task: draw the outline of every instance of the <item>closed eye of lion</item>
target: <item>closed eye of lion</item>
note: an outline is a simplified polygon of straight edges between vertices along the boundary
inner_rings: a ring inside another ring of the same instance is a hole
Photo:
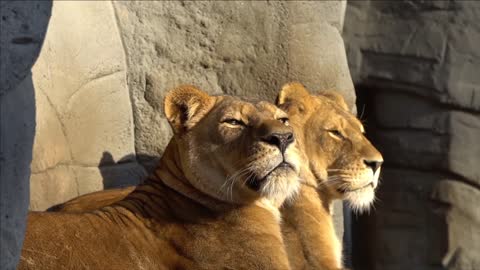
[[[342,269],[341,245],[335,234],[330,210],[333,199],[341,199],[346,201],[355,212],[367,211],[374,200],[383,157],[365,136],[362,124],[354,115],[349,112],[346,103],[340,95],[334,92],[321,92],[315,95],[311,94],[299,83],[292,83],[284,85],[277,98],[277,104],[288,113],[299,143],[300,148],[304,151],[308,160],[307,167],[302,174],[304,184],[297,199],[291,203],[284,206],[282,212],[284,219],[283,232],[292,269]]]
[[[123,189],[116,193],[105,192],[99,201],[106,207],[90,211],[30,212],[19,269],[258,269],[290,269],[280,230],[278,206],[293,196],[299,188],[298,174],[301,162],[292,128],[288,123],[286,113],[269,102],[248,100],[229,96],[212,96],[191,86],[182,86],[170,92],[164,102],[165,114],[175,134],[164,153],[156,170],[143,184],[131,189]]]

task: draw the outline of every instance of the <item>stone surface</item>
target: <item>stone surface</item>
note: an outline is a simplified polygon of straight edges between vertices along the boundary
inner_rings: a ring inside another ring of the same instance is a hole
[[[288,58],[289,62],[288,70],[290,79],[302,82],[307,88],[313,91],[318,90],[336,90],[342,94],[354,113],[356,112],[354,90],[348,69],[347,59],[343,56],[345,51],[342,38],[336,29],[332,26],[326,23],[320,23],[311,23],[291,24],[289,28]]]
[[[0,5],[1,16],[0,21],[1,28],[0,39],[0,75],[0,83],[2,92],[15,89],[22,80],[30,75],[30,69],[37,57],[41,49],[51,12],[52,1],[46,1],[42,3],[35,1],[12,2],[2,1]]]
[[[50,169],[37,173],[32,173],[30,180],[30,209],[41,211],[45,210],[53,205],[61,203],[81,195],[105,189],[137,185],[148,175],[143,166],[135,162],[124,163],[97,167],[87,167],[72,165],[58,165]]]
[[[349,3],[347,7],[344,35],[352,74],[367,108],[367,131],[384,156],[386,169],[383,178],[384,184],[378,193],[382,205],[374,215],[360,217],[357,225],[365,231],[357,230],[357,237],[364,239],[374,239],[375,244],[367,248],[358,247],[353,251],[367,253],[361,258],[357,258],[356,269],[479,269],[478,257],[480,253],[478,221],[478,208],[474,202],[479,200],[480,191],[480,148],[478,143],[480,136],[480,78],[478,74],[480,59],[476,44],[480,41],[480,3],[472,1],[398,1],[394,2],[364,1]]]
[[[480,152],[478,141],[480,137],[480,113],[473,113],[451,110],[423,98],[402,93],[393,93],[381,92],[374,97],[375,106],[374,113],[378,129],[374,135],[375,140],[382,151],[388,163],[403,166],[425,170],[430,170],[434,169],[451,172],[469,181],[480,184],[480,168],[478,167]]]
[[[350,105],[354,104],[353,86],[348,72],[343,44],[339,31],[344,12],[345,2],[297,2],[287,3],[279,2],[218,1],[214,2],[115,2],[114,4],[128,60],[128,82],[133,102],[135,125],[135,140],[137,153],[152,156],[160,156],[171,135],[170,129],[161,112],[161,103],[166,91],[182,83],[193,84],[213,94],[230,94],[254,96],[273,101],[280,87],[289,80],[300,80],[312,89],[323,89],[328,88],[339,89],[345,94]]]
[[[423,173],[410,170],[383,169],[383,182],[378,193],[378,201],[375,205],[374,221],[371,225],[369,238],[375,239],[371,245],[371,253],[375,260],[371,269],[383,269],[387,270],[400,269],[441,269],[436,266],[441,264],[448,240],[445,232],[446,228],[443,204],[431,203],[430,198],[435,185],[445,177],[441,174],[429,173]],[[439,249],[444,252],[437,252]]]
[[[385,169],[383,175],[384,179],[388,179],[388,183],[381,186],[375,214],[375,221],[372,225],[373,238],[376,239],[373,249],[376,258],[375,269],[384,269],[388,270],[399,269],[475,269],[479,264],[478,256],[480,232],[480,213],[477,207],[472,207],[480,198],[480,193],[477,188],[470,186],[448,176],[436,173],[426,173],[409,170]]]
[[[32,159],[32,148],[35,131],[35,103],[34,88],[30,69],[35,62],[43,42],[50,16],[52,3],[48,1],[39,2],[27,1],[22,2],[0,1],[0,8],[0,269],[10,270],[15,269],[19,258],[22,245],[29,199],[29,189],[30,163]]]
[[[480,248],[480,208],[471,206],[476,205],[480,199],[480,193],[479,189],[456,181],[441,181],[436,185],[432,195],[432,199],[441,203],[448,205],[445,218],[445,221],[448,225],[448,249],[441,263],[449,269],[461,270],[466,269],[477,269],[480,264],[480,259],[478,255]]]
[[[37,61],[32,69],[36,100],[37,114],[37,127],[33,152],[32,171],[31,210],[43,210],[55,203],[59,203],[84,193],[103,189],[103,175],[79,173],[85,170],[96,170],[105,151],[112,156],[109,166],[123,157],[134,153],[133,119],[126,79],[126,63],[112,5],[108,2],[54,2],[52,15],[43,48]],[[132,183],[137,183],[139,179],[132,179]]]
[[[389,87],[401,91],[406,91],[431,98],[444,104],[450,104],[458,108],[470,110],[480,111],[480,97],[479,78],[476,71],[480,65],[479,53],[474,44],[478,44],[480,36],[480,28],[477,23],[480,12],[480,5],[474,1],[451,1],[440,7],[424,3],[441,3],[442,1],[415,2],[409,1],[400,1],[388,4],[380,1],[364,1],[360,3],[348,5],[344,34],[346,39],[352,74],[356,81],[375,87]]]
[[[40,173],[32,173],[30,180],[30,209],[38,210],[38,211],[47,209],[52,204],[64,202],[79,195],[78,192],[78,184],[76,180],[76,176],[69,166],[59,165]]]

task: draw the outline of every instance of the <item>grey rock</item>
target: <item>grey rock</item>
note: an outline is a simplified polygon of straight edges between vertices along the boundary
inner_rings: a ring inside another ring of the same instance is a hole
[[[35,108],[32,78],[28,76],[15,88],[0,96],[0,133],[1,137],[0,154],[0,254],[0,269],[15,269],[20,255],[20,251],[22,246],[29,200],[29,189],[30,163],[32,159],[32,150],[35,128]]]
[[[378,129],[374,135],[375,140],[382,152],[387,163],[425,170],[437,169],[441,171],[450,172],[469,181],[480,184],[480,169],[478,166],[478,159],[480,156],[480,147],[478,144],[478,138],[480,138],[480,118],[478,114],[471,114],[463,112],[453,111],[444,111],[440,113],[429,115],[423,118],[421,114],[418,114],[414,117],[408,118],[408,113],[404,113],[405,119],[401,115],[399,118],[400,129]],[[431,130],[426,126],[429,122],[432,123]],[[402,129],[401,125],[410,127],[410,129]],[[415,128],[411,128],[412,124]]]
[[[375,240],[370,253],[376,258],[374,262],[378,269],[438,269],[433,265],[440,265],[448,248],[448,236],[446,232],[450,223],[447,219],[444,204],[430,201],[432,194],[437,184],[449,177],[436,173],[427,173],[410,170],[388,169],[383,170],[382,182],[378,193],[378,200],[375,206],[376,211],[371,217],[372,221],[370,231],[370,237]]]
[[[30,69],[38,55],[42,46],[51,12],[52,3],[49,1],[40,2],[34,1],[25,1],[21,2],[11,1],[2,1],[0,4],[0,23],[1,27],[0,36],[0,92],[7,91],[13,89],[24,79],[30,75]]]
[[[291,24],[288,39],[289,78],[302,82],[309,90],[334,90],[340,92],[344,97],[352,112],[356,113],[355,102],[354,87],[349,74],[347,60],[344,56],[344,48],[342,39],[338,31],[333,27],[325,23],[305,23],[301,24]]]
[[[190,2],[114,2],[120,30],[126,51],[128,66],[128,85],[131,92],[135,123],[135,143],[137,154],[156,156],[161,155],[171,135],[170,127],[164,118],[161,109],[162,99],[167,91],[180,84],[192,84],[212,94],[231,94],[257,97],[273,101],[280,87],[290,80],[299,80],[315,91],[327,88],[336,89],[343,92],[352,108],[354,103],[353,86],[348,72],[343,44],[339,31],[344,12],[345,3],[319,2],[252,2],[244,1]]]
[[[476,45],[480,37],[480,29],[478,25],[479,7],[478,3],[470,1],[453,1],[442,3],[438,1],[421,2],[401,1],[395,3],[365,2],[347,6],[347,18],[344,31],[352,74],[356,81],[370,87],[392,89],[409,92],[426,97],[444,104],[450,104],[462,109],[480,111],[480,97],[479,78],[476,71],[480,65],[480,58]]]
[[[432,195],[432,199],[437,202],[447,205],[445,213],[445,221],[448,225],[448,239],[449,239],[447,252],[442,260],[442,264],[449,269],[461,270],[466,269],[476,269],[480,264],[480,259],[477,254],[480,249],[480,209],[476,206],[480,198],[480,191],[478,186],[474,187],[457,181],[451,181],[445,180],[436,184]]]
[[[116,188],[137,185],[143,182],[143,181],[149,174],[143,166],[136,162],[117,164],[114,166],[102,166],[98,168],[103,180],[103,189]],[[80,193],[88,193],[92,191],[80,191]]]
[[[381,205],[372,217],[362,217],[367,224],[374,224],[363,238],[374,238],[374,245],[367,248],[369,269],[479,269],[478,210],[475,203],[479,199],[480,187],[480,148],[478,143],[480,136],[480,78],[478,74],[480,59],[478,50],[480,5],[473,1],[402,1],[392,2],[370,1],[348,3],[344,32],[351,72],[356,84],[369,92],[365,94],[370,102],[368,125],[375,145],[379,147],[385,159],[384,183],[378,192]]]
[[[437,103],[428,99],[407,93],[395,91],[379,91],[373,97],[375,106],[373,110],[375,121],[380,128],[391,129],[403,129],[425,131],[430,131],[440,135],[448,134],[450,130],[449,120],[451,111],[441,106]]]
[[[39,2],[35,1],[14,2],[10,1],[0,1],[0,8],[0,269],[10,270],[15,269],[19,258],[23,240],[26,221],[26,216],[29,203],[29,189],[30,163],[32,159],[32,148],[35,131],[35,105],[34,86],[30,69],[35,62],[42,45],[50,16],[52,3],[48,1]]]
[[[127,162],[129,163],[112,164],[98,167],[94,167],[70,165],[58,165],[54,167],[38,173],[32,173],[30,180],[30,209],[34,209],[38,211],[42,211],[47,209],[53,205],[59,204],[81,195],[105,189],[116,188],[137,185],[141,183],[147,175],[147,173],[143,166],[135,162]]]
[[[87,173],[103,162],[105,152],[109,152],[111,164],[135,153],[134,143],[132,107],[126,81],[126,66],[122,44],[116,24],[113,6],[108,2],[93,2],[89,3],[69,2],[56,2],[53,7],[52,15],[42,51],[32,69],[37,109],[37,126],[33,151],[30,210],[43,210],[54,204],[60,203],[86,192],[91,192],[103,189],[102,174]],[[69,36],[72,31],[77,33],[66,41],[64,36]],[[134,157],[122,162],[135,161]]]

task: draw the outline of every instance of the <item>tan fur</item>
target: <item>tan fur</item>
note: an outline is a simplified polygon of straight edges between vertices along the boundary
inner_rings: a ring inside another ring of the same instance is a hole
[[[278,206],[298,190],[299,154],[294,141],[289,141],[283,153],[269,138],[274,134],[290,134],[292,130],[284,121],[286,114],[270,103],[264,102],[249,102],[229,96],[211,96],[191,86],[183,86],[172,91],[165,99],[165,112],[175,134],[168,146],[154,174],[134,190],[126,189],[112,193],[104,192],[100,203],[108,206],[90,212],[78,213],[78,207],[72,212],[29,212],[27,228],[19,269],[290,269],[280,230]],[[115,203],[113,198],[122,198]]]
[[[93,211],[112,204],[121,200],[128,196],[135,188],[135,186],[131,186],[129,187],[121,188],[104,190],[86,194],[72,199],[64,203],[59,204],[49,208],[47,211],[56,212],[61,212],[80,213]]]
[[[363,127],[356,117],[348,112],[348,108],[343,98],[339,94],[332,92],[324,92],[312,96],[300,83],[289,83],[282,88],[277,99],[277,104],[289,114],[291,123],[294,128],[300,148],[304,150],[308,160],[308,169],[303,172],[302,178],[304,182],[299,195],[296,200],[280,209],[284,220],[282,228],[289,258],[292,269],[322,269],[327,270],[343,268],[341,257],[342,250],[340,241],[336,238],[332,219],[331,204],[334,199],[345,199],[357,211],[366,210],[373,201],[380,168],[374,173],[372,168],[366,165],[365,161],[376,162],[380,165],[383,160],[381,155],[363,135]],[[365,187],[368,182],[372,184]],[[360,187],[365,188],[355,190]]]

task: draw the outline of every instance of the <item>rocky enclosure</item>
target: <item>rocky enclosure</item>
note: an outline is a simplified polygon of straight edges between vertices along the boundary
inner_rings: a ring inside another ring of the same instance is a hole
[[[436,1],[360,2],[350,1],[347,8],[344,32],[351,72],[357,87],[359,96],[366,99],[367,126],[374,142],[378,145],[386,160],[375,214],[361,218],[356,249],[363,256],[357,256],[357,268],[366,270],[427,269],[448,269],[469,270],[480,269],[480,213],[478,205],[480,198],[480,39],[480,3],[472,1]]]

